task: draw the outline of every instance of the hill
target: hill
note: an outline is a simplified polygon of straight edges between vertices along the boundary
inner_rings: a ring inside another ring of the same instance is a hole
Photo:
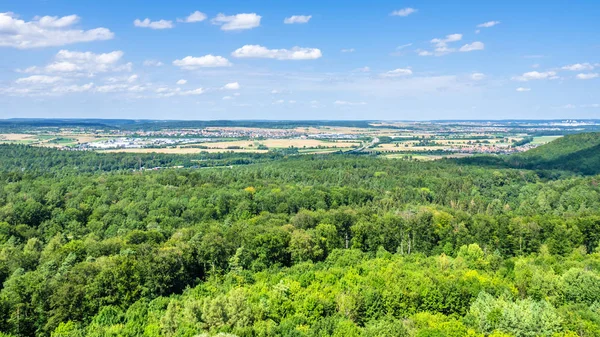
[[[600,173],[600,134],[599,132],[568,135],[557,139],[549,143],[528,151],[510,156],[507,159],[509,166],[518,168],[537,169],[555,169],[569,171],[586,175],[592,175]]]
[[[587,175],[593,175],[600,174],[600,132],[593,132],[568,135],[557,139],[549,143],[528,151],[507,156],[494,156],[484,155],[452,160],[463,165],[470,165],[500,168],[512,168],[551,171],[566,171],[578,174]],[[559,172],[552,172],[553,175]]]

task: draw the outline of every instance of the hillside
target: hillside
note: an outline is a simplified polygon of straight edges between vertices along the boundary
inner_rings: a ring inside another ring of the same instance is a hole
[[[599,132],[568,135],[555,140],[549,143],[523,153],[516,154],[508,157],[507,162],[512,167],[534,169],[554,169],[570,171],[587,175],[592,175],[600,173],[600,134]]]

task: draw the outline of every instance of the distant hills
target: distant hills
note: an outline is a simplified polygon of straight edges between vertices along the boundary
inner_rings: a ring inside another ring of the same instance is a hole
[[[568,171],[579,174],[588,175],[600,174],[600,132],[574,134],[565,136],[531,150],[524,152],[504,157],[478,156],[458,160],[464,164],[518,168],[540,170],[557,170]]]

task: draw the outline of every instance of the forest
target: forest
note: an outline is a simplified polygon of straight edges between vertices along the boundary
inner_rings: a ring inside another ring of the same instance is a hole
[[[421,162],[387,159],[365,155],[295,155],[291,153],[175,155],[104,154],[43,149],[20,145],[0,145],[0,336],[203,336],[238,337],[269,336],[390,336],[600,336],[600,134],[591,133],[568,136],[523,154]],[[141,170],[161,166],[163,170]]]

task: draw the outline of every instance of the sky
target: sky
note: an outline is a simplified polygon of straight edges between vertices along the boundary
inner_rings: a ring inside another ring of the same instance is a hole
[[[297,120],[305,119],[420,120],[451,119],[600,119],[600,1],[585,0],[480,1],[314,1],[260,0],[179,1],[119,0],[91,1],[51,0],[0,0],[0,118],[108,118],[209,120],[220,119],[252,119]]]

